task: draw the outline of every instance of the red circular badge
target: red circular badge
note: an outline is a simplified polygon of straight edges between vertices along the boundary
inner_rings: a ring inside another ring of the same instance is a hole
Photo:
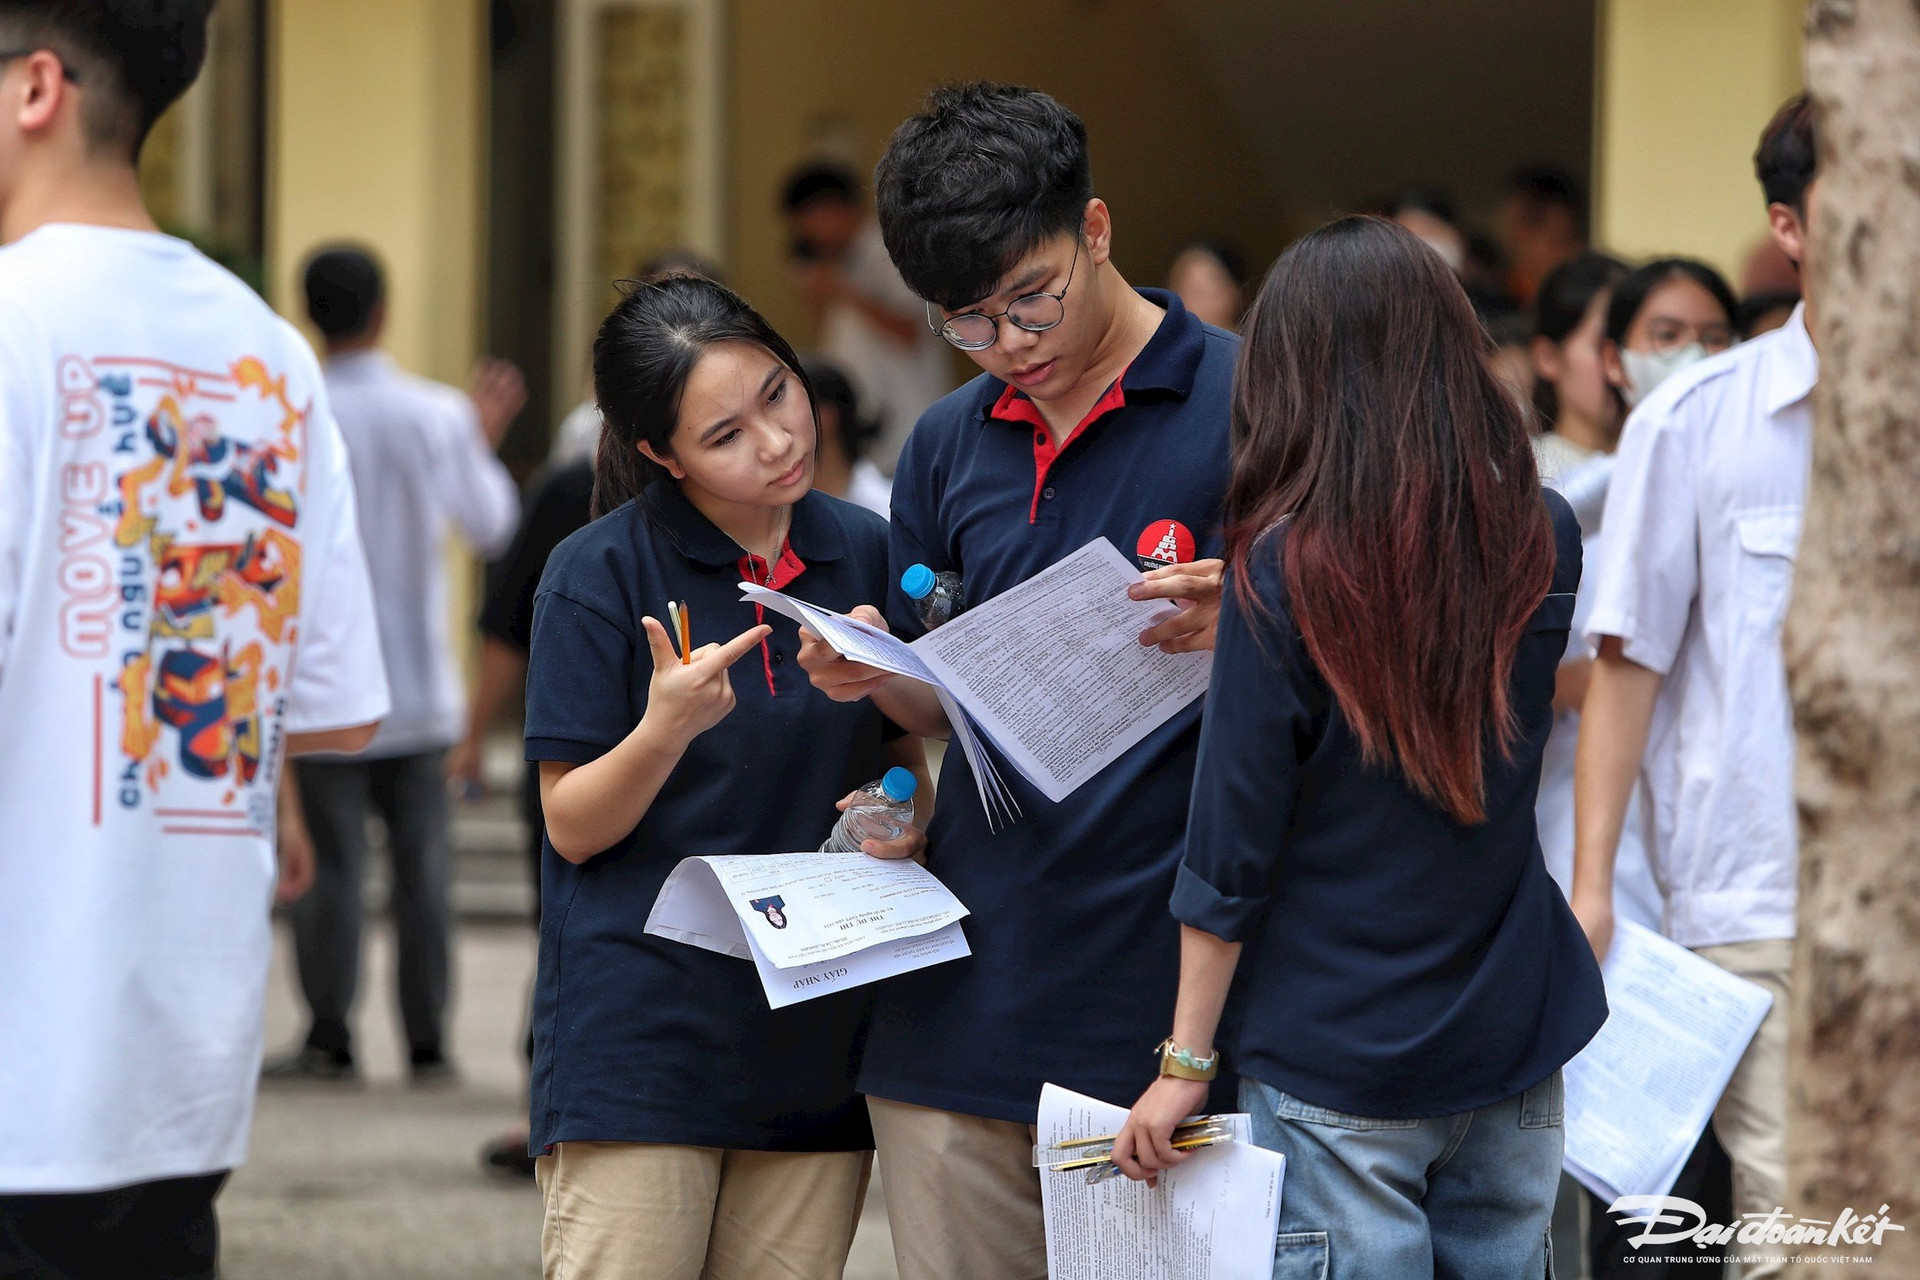
[[[1191,532],[1178,521],[1168,519],[1151,522],[1141,534],[1136,545],[1136,560],[1144,571],[1175,564],[1192,562],[1195,557],[1196,544]]]

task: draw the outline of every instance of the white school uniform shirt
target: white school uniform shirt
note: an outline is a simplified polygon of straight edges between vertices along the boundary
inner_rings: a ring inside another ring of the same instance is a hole
[[[1536,813],[1538,836],[1548,872],[1564,895],[1571,895],[1574,843],[1574,774],[1580,716],[1577,710],[1557,711],[1543,754]],[[1614,879],[1614,906],[1617,917],[1656,930],[1660,929],[1664,903],[1647,861],[1641,830],[1641,799],[1638,785],[1630,798],[1617,855]],[[1549,431],[1533,441],[1542,482],[1565,494],[1592,491],[1598,484],[1600,502],[1604,501],[1604,484],[1613,467],[1612,455],[1589,450]],[[1571,639],[1562,664],[1594,656],[1583,637],[1584,622],[1592,607],[1594,575],[1584,572],[1576,596]],[[1583,531],[1583,564],[1591,566],[1600,559],[1602,513],[1597,501],[1574,505]]]
[[[231,1168],[242,1162],[256,1088],[269,957],[276,793],[286,735],[368,724],[389,705],[347,461],[312,351],[243,284],[179,239],[130,230],[63,224],[40,228],[0,252],[0,833],[0,1192],[78,1192]]]
[[[835,301],[823,315],[819,348],[845,373],[854,388],[863,414],[880,425],[880,432],[867,449],[871,460],[890,477],[899,453],[920,415],[954,386],[948,344],[928,326],[926,305],[903,281],[887,253],[877,221],[869,217],[850,243],[842,269],[848,286],[869,301],[914,322],[914,339],[904,343],[878,326],[851,302]]]
[[[547,461],[555,469],[578,460],[592,460],[596,454],[602,427],[602,417],[597,406],[591,398],[578,404],[566,414],[554,432]]]
[[[519,519],[517,488],[482,432],[474,403],[460,390],[406,373],[379,351],[332,356],[323,364],[328,393],[351,459],[362,540],[367,549],[379,633],[394,704],[362,758],[377,759],[445,749],[458,740],[465,728],[465,686],[451,627],[446,538],[453,527],[486,559],[505,551]]]
[[[1785,326],[1670,377],[1632,414],[1625,428],[1604,515],[1606,533],[1586,635],[1595,646],[1606,635],[1621,637],[1625,657],[1664,675],[1642,772],[1650,802],[1645,825],[1652,866],[1667,897],[1666,933],[1689,948],[1795,935],[1798,830],[1793,785],[1795,746],[1781,644],[1807,484],[1818,362],[1799,308]]]

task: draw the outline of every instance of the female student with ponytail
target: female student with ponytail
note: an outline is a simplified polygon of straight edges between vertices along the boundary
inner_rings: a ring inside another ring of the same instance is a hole
[[[897,737],[870,702],[838,703],[814,691],[796,661],[796,626],[741,600],[736,584],[748,578],[841,611],[887,589],[887,528],[880,516],[810,490],[817,430],[810,389],[792,348],[734,293],[706,279],[666,278],[632,287],[602,325],[594,346],[595,394],[605,422],[596,466],[595,521],[555,550],[536,596],[527,696],[527,756],[539,763],[546,828],[531,1123],[545,1213],[545,1276],[722,1280],[773,1275],[831,1280],[841,1276],[866,1184],[872,1144],[864,1103],[852,1088],[868,1005],[853,991],[770,1011],[751,963],[643,932],[665,877],[685,856],[815,849],[835,821],[837,801],[898,763],[925,775],[919,740]],[[661,620],[671,599],[690,614],[693,652],[685,663]],[[867,842],[873,856],[910,857],[925,846],[916,829],[894,843]]]
[[[1562,1150],[1560,1070],[1605,1020],[1601,975],[1569,909],[1543,867],[1532,810],[1580,568],[1580,531],[1563,499],[1540,488],[1521,409],[1483,363],[1487,340],[1451,271],[1410,233],[1378,218],[1347,218],[1303,238],[1276,265],[1249,317],[1236,380],[1234,474],[1228,498],[1228,573],[1174,913],[1183,923],[1179,998],[1160,1077],[1136,1102],[1114,1154],[1128,1175],[1147,1178],[1185,1158],[1167,1145],[1174,1123],[1205,1106],[1207,1075],[1227,1053],[1260,1143],[1288,1155],[1275,1277],[1541,1277]],[[1236,1043],[1216,1045],[1219,1014],[1245,950]]]

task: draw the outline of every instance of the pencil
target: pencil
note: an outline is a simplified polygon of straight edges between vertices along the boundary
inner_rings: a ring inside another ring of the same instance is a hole
[[[1232,1141],[1231,1134],[1214,1134],[1199,1137],[1172,1141],[1169,1145],[1174,1151],[1188,1151]],[[1086,1169],[1105,1164],[1111,1164],[1111,1154],[1071,1160],[1060,1164],[1045,1166],[1048,1171],[1059,1172]]]
[[[1057,1149],[1065,1150],[1096,1145],[1104,1143],[1110,1144],[1120,1135],[1116,1134],[1107,1134],[1078,1139],[1067,1140],[1054,1144]],[[1174,1134],[1176,1138],[1182,1136],[1183,1132],[1190,1131],[1220,1123],[1221,1117],[1209,1114],[1179,1123],[1175,1127]]]
[[[683,665],[688,665],[691,661],[691,641],[690,610],[687,602],[682,601],[679,606],[678,613]]]

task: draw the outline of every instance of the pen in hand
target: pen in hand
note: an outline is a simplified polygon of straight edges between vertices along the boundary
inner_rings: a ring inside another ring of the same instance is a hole
[[[681,665],[691,665],[691,642],[690,609],[686,602],[668,601],[669,620],[680,648]]]

